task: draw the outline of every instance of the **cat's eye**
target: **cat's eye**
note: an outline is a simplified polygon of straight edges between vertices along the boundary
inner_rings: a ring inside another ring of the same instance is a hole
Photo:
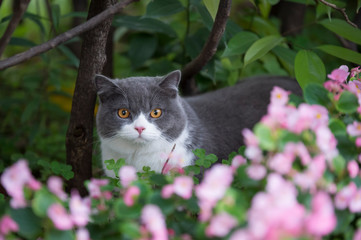
[[[123,109],[119,109],[118,112],[118,116],[121,118],[128,118],[130,114],[129,110],[128,109],[122,108]]]
[[[153,118],[159,118],[162,114],[162,110],[158,108],[155,108],[157,109],[153,109],[150,113],[150,116]]]

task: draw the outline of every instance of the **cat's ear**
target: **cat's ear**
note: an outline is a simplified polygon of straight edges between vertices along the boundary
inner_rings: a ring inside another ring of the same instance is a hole
[[[114,91],[111,91],[117,88],[117,86],[112,79],[108,78],[105,76],[98,74],[96,74],[94,78],[94,84],[96,91],[100,98],[101,99],[105,96]]]
[[[180,70],[176,70],[172,72],[163,77],[159,85],[162,88],[168,92],[173,96],[175,97],[177,95],[178,91],[178,86],[181,79],[181,72]]]

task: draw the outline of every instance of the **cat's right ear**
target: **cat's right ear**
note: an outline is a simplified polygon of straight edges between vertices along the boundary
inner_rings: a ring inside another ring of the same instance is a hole
[[[94,85],[97,93],[100,99],[101,99],[107,95],[112,92],[112,90],[116,89],[117,87],[113,81],[112,79],[108,78],[105,76],[98,74],[96,74],[94,78]]]
[[[178,93],[178,86],[181,79],[181,71],[177,70],[176,70],[172,72],[163,77],[159,86],[164,89],[173,97],[175,97]]]

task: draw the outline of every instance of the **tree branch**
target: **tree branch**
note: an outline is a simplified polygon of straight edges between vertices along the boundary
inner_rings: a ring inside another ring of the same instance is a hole
[[[329,7],[330,7],[340,12],[344,17],[347,23],[348,23],[353,26],[353,27],[358,28],[358,27],[355,23],[351,22],[346,12],[346,9],[344,8],[337,7],[337,5],[330,3],[325,0],[315,0],[318,1]]]
[[[198,56],[192,61],[185,66],[182,71],[182,80],[180,84],[180,87],[183,94],[188,95],[193,94],[196,89],[195,84],[194,77],[208,62],[214,55],[216,53],[219,42],[222,37],[225,30],[227,21],[230,14],[231,4],[232,0],[220,0],[216,17],[209,37],[202,50]]]
[[[0,61],[0,71],[7,68],[18,64],[33,57],[52,49],[76,36],[88,31],[101,23],[118,12],[126,6],[131,3],[140,0],[125,0],[120,2],[105,10],[99,14],[90,19],[86,22],[80,25],[75,27],[68,31],[63,33],[52,39],[40,45],[34,47],[24,52],[18,54],[7,59]]]
[[[30,1],[31,0],[21,0],[19,5],[17,9],[17,11],[15,11],[6,29],[4,34],[0,40],[0,56],[2,55],[11,38],[12,35],[22,18],[22,17],[26,10]]]

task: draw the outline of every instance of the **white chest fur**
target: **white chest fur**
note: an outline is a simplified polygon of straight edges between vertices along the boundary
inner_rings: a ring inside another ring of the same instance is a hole
[[[101,138],[101,146],[103,165],[107,176],[111,177],[115,177],[114,172],[110,171],[105,168],[104,161],[111,159],[117,160],[121,158],[125,159],[127,165],[131,165],[135,167],[137,171],[142,171],[144,166],[148,166],[156,172],[160,173],[175,143],[176,146],[169,161],[169,165],[183,167],[192,164],[194,156],[192,152],[186,148],[186,144],[188,137],[188,132],[185,128],[179,137],[173,141],[170,142],[161,136],[161,134],[155,126],[147,121],[143,115],[140,115],[134,122],[122,128],[114,138]],[[141,134],[137,132],[136,128],[140,126],[145,127]]]

